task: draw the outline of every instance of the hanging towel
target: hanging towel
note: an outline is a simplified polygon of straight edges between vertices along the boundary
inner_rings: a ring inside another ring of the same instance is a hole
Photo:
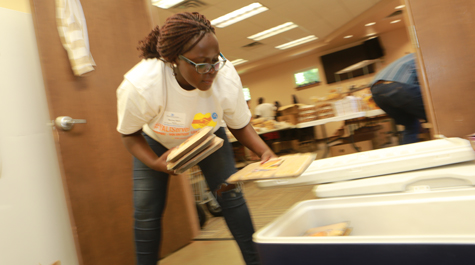
[[[95,63],[90,52],[86,22],[81,4],[79,0],[56,0],[56,16],[57,26],[63,47],[66,49],[74,75],[79,76],[94,70]]]

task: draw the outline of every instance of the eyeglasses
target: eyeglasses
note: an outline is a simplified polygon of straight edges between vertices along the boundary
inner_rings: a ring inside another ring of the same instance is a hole
[[[196,70],[199,74],[205,74],[211,71],[212,68],[216,72],[223,68],[223,67],[227,61],[227,60],[223,55],[221,52],[219,55],[220,57],[217,62],[213,64],[209,63],[195,63],[182,55],[179,55],[179,58],[194,66]]]

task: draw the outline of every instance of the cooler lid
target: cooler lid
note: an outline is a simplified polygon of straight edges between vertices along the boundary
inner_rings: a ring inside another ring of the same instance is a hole
[[[293,179],[265,180],[257,182],[258,187],[263,188],[282,186],[311,185],[371,177],[436,167],[452,164],[475,160],[475,153],[468,140],[454,137],[427,141],[385,148],[367,151],[334,157],[315,160],[301,176]]]
[[[315,196],[321,198],[330,197],[370,195],[386,193],[409,192],[421,192],[435,190],[461,188],[471,187],[475,186],[475,161],[456,164],[415,171],[355,180],[346,181],[327,184],[316,185],[313,189]]]

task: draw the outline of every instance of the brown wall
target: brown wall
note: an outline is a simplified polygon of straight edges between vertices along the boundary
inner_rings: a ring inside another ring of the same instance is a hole
[[[469,0],[446,1],[442,0],[406,0],[407,12],[411,26],[414,32],[414,41],[418,49],[418,60],[422,66],[419,71],[420,79],[423,89],[423,94],[430,121],[433,127],[432,134],[439,134],[449,137],[464,137],[475,132],[475,117],[473,113],[473,101],[475,94],[473,73],[475,66],[475,56],[473,50],[475,39],[473,32],[475,25],[475,1]]]

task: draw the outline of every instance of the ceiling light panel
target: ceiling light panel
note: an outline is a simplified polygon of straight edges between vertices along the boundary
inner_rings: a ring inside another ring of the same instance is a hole
[[[241,59],[237,59],[230,62],[235,66],[243,63],[248,62],[248,60]]]
[[[268,10],[268,8],[264,6],[257,2],[256,2],[249,5],[234,11],[223,16],[217,18],[211,21],[211,24],[219,28],[223,28],[230,25],[240,21]]]
[[[402,20],[398,19],[400,20],[396,20],[389,22],[392,24],[400,22]]]
[[[297,25],[291,22],[286,22],[288,23],[285,23],[267,30],[261,32],[248,37],[247,38],[251,39],[256,41],[264,39],[281,33],[292,29],[297,27]]]
[[[376,22],[372,22],[365,24],[365,26],[371,26],[376,24]]]
[[[318,39],[315,35],[311,35],[300,39],[283,44],[275,47],[275,48],[283,50],[284,49],[290,48],[295,46],[303,44],[314,40]]]
[[[184,1],[185,0],[152,0],[152,5],[156,6],[163,9],[167,9],[172,7]]]

